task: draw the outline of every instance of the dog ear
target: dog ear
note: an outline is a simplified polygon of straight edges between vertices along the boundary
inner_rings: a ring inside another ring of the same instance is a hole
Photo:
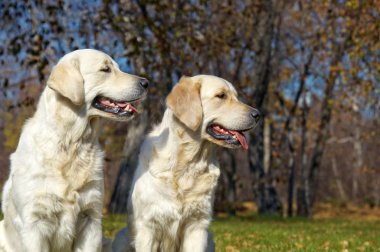
[[[182,77],[177,85],[176,84],[171,92],[168,96],[166,100],[167,107],[171,109],[177,118],[189,128],[196,131],[200,125],[203,117],[202,106],[200,96],[200,82],[194,82],[188,77]]]
[[[78,105],[82,105],[84,102],[84,81],[82,76],[79,70],[79,64],[76,60],[72,59],[71,61],[62,61],[57,64],[53,69],[51,74],[46,84],[52,89],[59,93],[61,95],[69,99],[73,104]]]

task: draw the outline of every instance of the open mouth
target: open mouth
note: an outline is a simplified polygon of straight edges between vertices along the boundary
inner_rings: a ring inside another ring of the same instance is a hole
[[[207,132],[214,138],[218,140],[221,140],[229,144],[237,145],[241,145],[243,149],[248,150],[248,144],[245,135],[244,136],[243,132],[249,129],[243,130],[231,130],[215,124],[214,124],[207,126]]]
[[[93,107],[100,110],[105,112],[114,114],[118,116],[131,116],[138,112],[138,110],[131,104],[137,102],[137,100],[135,101],[116,101],[106,97],[101,96],[97,96],[94,100],[92,104]]]

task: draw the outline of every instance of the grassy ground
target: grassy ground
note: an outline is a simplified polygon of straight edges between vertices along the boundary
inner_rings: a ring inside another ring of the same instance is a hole
[[[317,220],[272,218],[266,217],[250,216],[252,217],[236,217],[216,218],[211,225],[211,231],[213,232],[216,245],[216,251],[257,251],[259,252],[274,251],[278,252],[283,251],[300,252],[317,251],[337,251],[341,252],[362,251],[380,251],[380,220],[352,220],[346,218],[342,219],[337,218]],[[105,217],[103,227],[105,236],[112,238],[119,229],[125,226],[125,216],[114,215]]]
[[[317,252],[321,251],[338,252],[362,252],[380,251],[380,219],[376,218],[352,218],[346,216],[342,218],[335,217],[313,220],[299,218],[289,219],[254,216],[245,217],[229,217],[217,218],[213,221],[210,229],[213,233],[217,252],[221,251],[232,252],[238,251],[263,252]],[[105,236],[109,238],[113,238],[117,231],[125,226],[126,215],[106,215],[103,221],[103,231]],[[0,213],[0,219],[2,219],[1,212]]]
[[[211,229],[215,235],[216,246],[218,251],[297,251],[303,252],[310,251],[380,251],[380,232],[380,222],[358,221],[354,221],[334,219],[324,220],[287,219],[285,220],[281,219],[250,217],[252,218],[238,218],[218,219],[212,224]]]

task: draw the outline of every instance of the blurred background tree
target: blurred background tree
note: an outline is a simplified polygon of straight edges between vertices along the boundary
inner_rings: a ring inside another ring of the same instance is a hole
[[[152,83],[143,113],[128,125],[105,121],[101,134],[101,142],[106,152],[105,165],[106,188],[105,207],[112,212],[125,212],[130,180],[136,165],[140,145],[151,126],[159,121],[165,108],[165,97],[181,75],[213,74],[231,81],[236,87],[243,101],[260,109],[264,115],[263,121],[249,136],[249,152],[221,150],[222,173],[215,203],[215,210],[234,214],[244,206],[243,202],[254,201],[260,214],[311,215],[316,202],[378,206],[380,202],[380,156],[377,151],[380,146],[379,122],[380,78],[380,2],[376,0],[313,1],[309,0],[257,0],[163,1],[147,0],[115,1],[9,1],[0,3],[0,14],[2,18],[0,34],[0,63],[2,68],[0,82],[0,187],[8,176],[9,154],[16,148],[20,131],[25,120],[33,114],[39,94],[44,87],[52,66],[66,53],[79,48],[94,48],[104,51],[117,60],[123,70],[147,77]]]

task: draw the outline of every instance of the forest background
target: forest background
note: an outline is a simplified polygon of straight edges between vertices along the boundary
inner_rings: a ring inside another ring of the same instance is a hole
[[[125,211],[130,180],[136,165],[138,150],[145,134],[161,119],[165,106],[165,97],[182,75],[213,74],[228,80],[234,84],[242,100],[262,111],[264,116],[261,124],[249,134],[249,151],[220,149],[221,173],[214,210],[233,215],[247,206],[246,202],[253,202],[259,214],[274,214],[284,216],[312,216],[316,205],[320,203],[329,203],[343,208],[351,204],[359,208],[377,208],[380,203],[380,109],[380,0],[251,0],[171,1],[167,0],[93,1],[22,1],[8,0],[0,3],[0,134],[0,189],[9,174],[9,155],[15,150],[24,121],[33,115],[39,97],[54,64],[65,54],[78,48],[93,48],[101,50],[112,56],[124,71],[147,77],[151,83],[148,97],[143,104],[144,112],[128,124],[105,121],[100,133],[100,141],[105,151],[105,211],[121,213]]]

